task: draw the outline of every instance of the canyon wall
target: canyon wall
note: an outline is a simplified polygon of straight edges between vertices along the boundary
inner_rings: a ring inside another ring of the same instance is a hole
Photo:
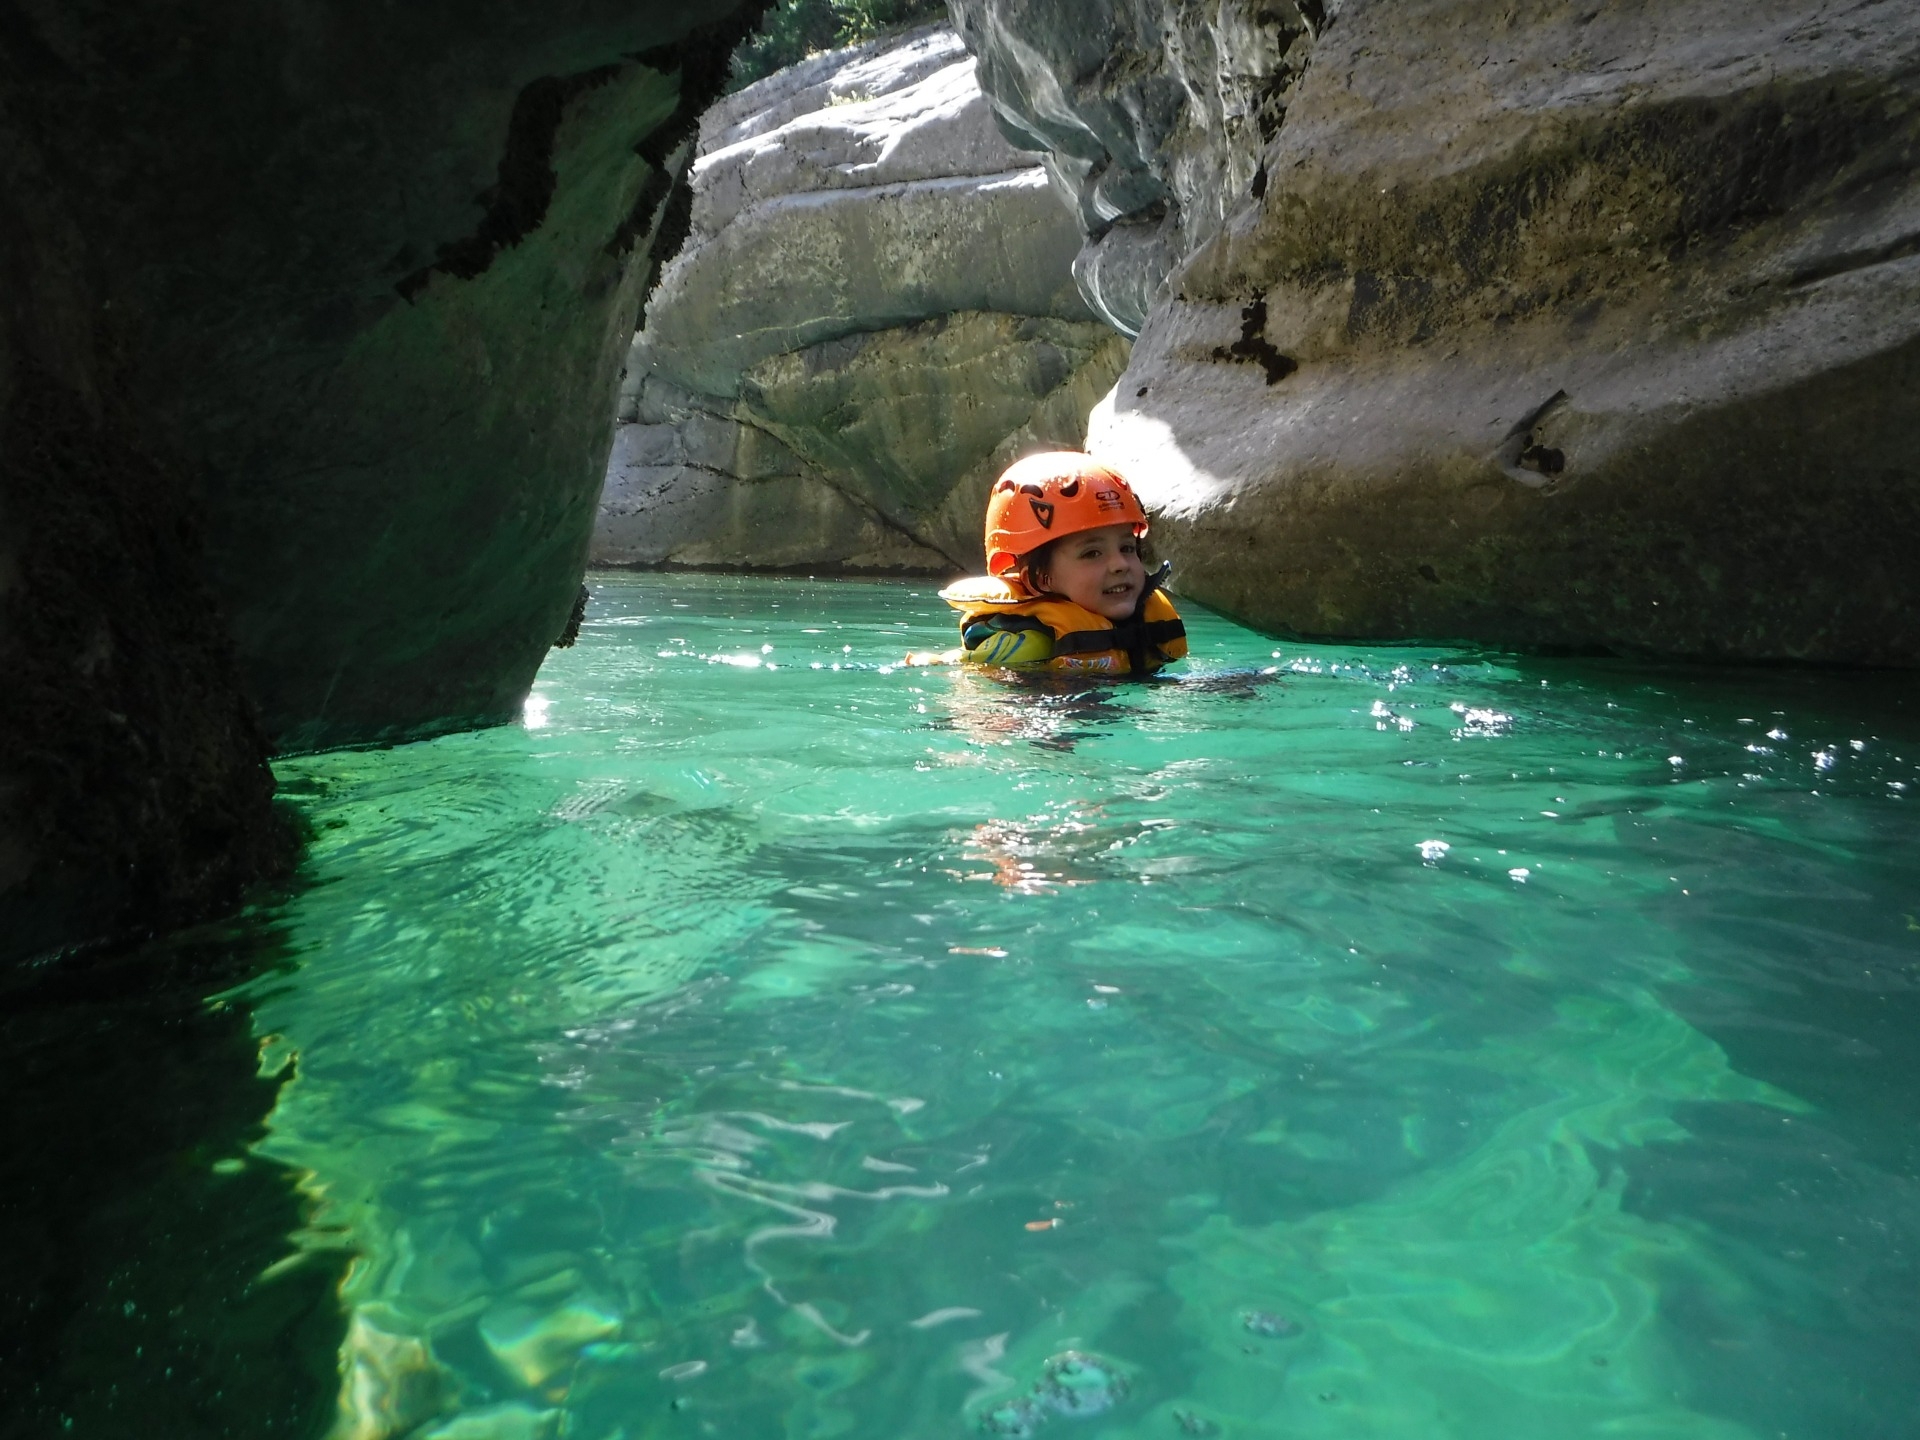
[[[349,0],[266,9],[199,0],[171,7],[9,5],[0,31],[0,603],[0,956],[20,954],[131,924],[199,913],[288,863],[294,846],[271,812],[270,751],[402,738],[511,716],[578,594],[621,364],[654,264],[684,233],[684,208],[669,204],[699,110],[719,92],[729,54],[761,4],[427,3],[399,7]]]
[[[1069,269],[1080,235],[1034,156],[1014,152],[996,129],[959,40],[943,26],[812,58],[730,96],[703,118],[688,244],[664,272],[633,350],[593,551],[595,562],[882,571],[977,569],[985,487],[1023,449],[1082,442],[1087,413],[1118,375],[1127,347],[1080,299]]]
[[[1920,660],[1920,459],[1920,9],[1894,0],[1627,0],[1476,5],[1463,0],[1223,0],[952,0],[1005,133],[1039,150],[1079,214],[1085,240],[1075,267],[1088,298],[1137,339],[1128,369],[1093,420],[1089,447],[1136,477],[1185,592],[1260,627],[1310,636],[1443,638],[1705,658],[1910,665]]]

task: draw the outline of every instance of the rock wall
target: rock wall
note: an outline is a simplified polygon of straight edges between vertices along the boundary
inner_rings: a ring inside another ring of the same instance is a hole
[[[665,270],[634,348],[592,555],[598,563],[944,571],[979,565],[979,517],[990,477],[1022,448],[1082,441],[1087,411],[1118,375],[1127,348],[1080,300],[1069,271],[1080,237],[1034,157],[1014,153],[995,128],[958,39],[942,27],[807,60],[719,103],[703,120],[688,245]]]
[[[569,613],[583,567],[619,371],[655,258],[682,233],[665,209],[699,110],[718,92],[732,45],[762,6],[722,0],[688,6],[568,0],[532,8],[506,0],[393,6],[358,0],[253,9],[196,0],[168,7],[9,6],[0,29],[0,549],[0,956],[202,911],[286,864],[294,848],[271,814],[270,750],[394,739],[509,717]]]
[[[1205,5],[1178,0],[950,0],[955,23],[979,62],[979,80],[1010,143],[1038,153],[1081,224],[1085,241],[1074,262],[1074,274],[1087,298],[1112,325],[1131,336],[1140,332],[1161,284],[1180,260],[1206,242],[1244,202],[1264,145],[1277,134],[1329,6],[1316,0],[1225,0]]]
[[[1137,477],[1186,592],[1270,630],[1343,637],[1439,637],[1701,657],[1910,665],[1920,661],[1920,459],[1920,9],[1894,0],[1690,0],[1478,5],[1461,0],[1084,4],[1076,0],[954,0],[953,9],[1007,133],[1046,147],[1088,234],[1077,272],[1117,324],[1141,330],[1128,370],[1092,422],[1089,446]]]

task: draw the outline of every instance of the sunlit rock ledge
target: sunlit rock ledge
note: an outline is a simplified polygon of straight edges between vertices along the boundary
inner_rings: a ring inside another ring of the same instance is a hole
[[[726,99],[703,118],[689,242],[664,274],[634,347],[592,555],[600,563],[926,571],[979,565],[979,516],[987,482],[1010,457],[1039,444],[1080,444],[1089,410],[1125,363],[1126,342],[1097,320],[1075,290],[1070,267],[1080,236],[1035,156],[1012,150],[993,124],[962,46],[949,29],[934,28],[805,61]]]
[[[1920,659],[1920,459],[1920,171],[1920,9],[1886,0],[1476,5],[1457,0],[1125,5],[1075,0],[954,0],[956,16],[1007,131],[1036,147],[1075,200],[1087,241],[1075,265],[1090,299],[1138,337],[1128,369],[1091,424],[1090,447],[1132,473],[1164,522],[1155,531],[1186,592],[1263,628],[1314,636],[1451,638],[1705,658],[1911,665]]]

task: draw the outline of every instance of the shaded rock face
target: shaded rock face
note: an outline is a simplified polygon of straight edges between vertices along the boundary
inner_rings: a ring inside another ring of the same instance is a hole
[[[1086,299],[1118,329],[1137,336],[1162,282],[1180,260],[1213,236],[1242,202],[1258,168],[1261,149],[1277,133],[1328,7],[1317,0],[1233,0],[1205,5],[1167,0],[951,0],[954,21],[979,62],[980,83],[1009,142],[1041,153],[1059,192],[1073,208],[1087,238],[1073,266]]]
[[[762,6],[723,0],[692,6],[573,0],[538,7],[329,0],[296,8],[13,7],[0,32],[0,538],[0,954],[29,951],[118,923],[195,914],[286,863],[293,849],[270,812],[269,750],[395,739],[508,717],[567,617],[583,567],[619,369],[654,261],[683,234],[666,205],[699,109],[719,89],[732,45]]]
[[[981,67],[998,109],[1067,156],[1065,112],[1111,148],[1087,173],[1140,166],[1165,187],[1185,251],[1149,310],[1128,370],[1092,422],[1089,446],[1136,477],[1187,592],[1265,628],[1316,636],[1439,637],[1688,656],[1909,664],[1920,661],[1920,465],[1912,445],[1920,414],[1920,10],[1890,0],[1471,5],[1455,0],[1357,0],[1306,13],[1266,87],[1280,117],[1215,125],[1203,90],[1174,121],[1116,129],[1117,89],[1166,62],[1144,52],[1085,69],[1072,51],[1090,8],[1057,0],[955,0],[970,41],[1024,58]],[[1170,35],[1202,25],[1221,38],[1270,6],[1163,2],[1108,30],[1138,36],[1144,13]]]
[[[1079,237],[1033,157],[1013,153],[995,128],[958,39],[943,27],[811,59],[729,97],[703,118],[688,246],[665,270],[633,352],[593,553],[596,562],[913,571],[978,566],[984,488],[1008,459],[1030,447],[1081,442],[1087,412],[1125,363],[1125,344],[1082,303],[1069,272]]]

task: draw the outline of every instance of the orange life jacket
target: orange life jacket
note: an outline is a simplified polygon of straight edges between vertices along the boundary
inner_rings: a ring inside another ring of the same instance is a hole
[[[1184,626],[1169,598],[1158,588],[1150,589],[1137,619],[1116,622],[1061,597],[1038,597],[997,577],[977,577],[956,582],[940,592],[941,598],[960,613],[960,629],[995,615],[1028,615],[1052,632],[1053,656],[1047,667],[1056,671],[1132,674],[1137,656],[1146,674],[1188,654]]]

